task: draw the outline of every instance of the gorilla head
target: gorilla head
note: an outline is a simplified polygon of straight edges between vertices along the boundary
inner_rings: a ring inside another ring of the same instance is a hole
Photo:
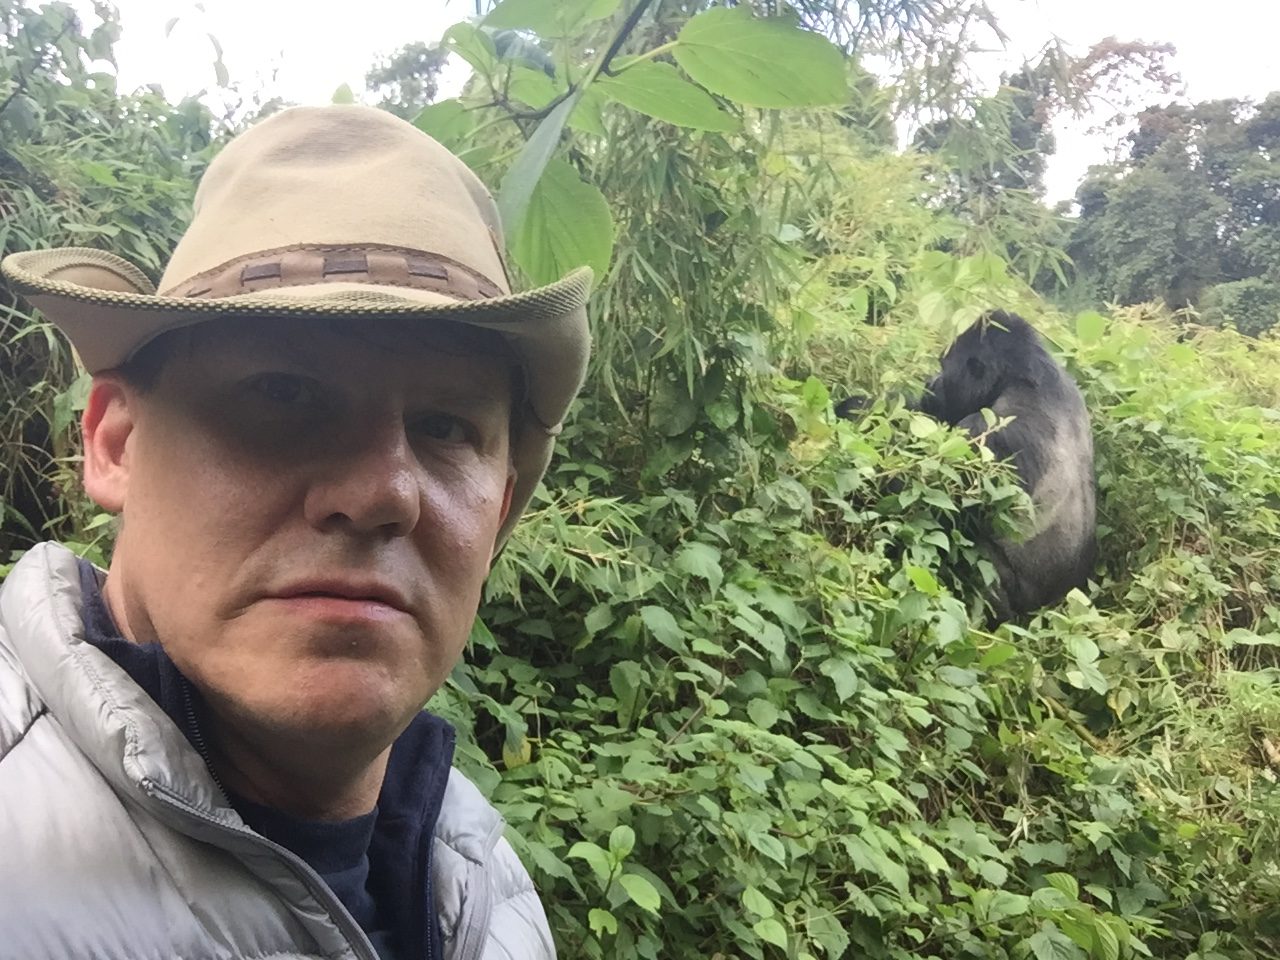
[[[1045,364],[1057,369],[1040,344],[1034,329],[1021,316],[993,310],[973,324],[953,342],[942,358],[940,372],[928,382],[920,407],[923,412],[953,425],[985,408],[993,408],[1000,396],[1016,381],[1033,387],[1043,382],[1046,374]]]

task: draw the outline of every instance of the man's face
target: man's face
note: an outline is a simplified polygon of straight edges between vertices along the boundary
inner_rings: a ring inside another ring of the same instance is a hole
[[[155,387],[142,393],[111,375],[97,379],[86,417],[86,484],[99,503],[124,515],[109,577],[109,597],[131,640],[160,643],[220,717],[238,727],[289,736],[332,736],[338,741],[389,742],[446,678],[465,645],[514,482],[509,456],[510,359],[460,344],[451,335],[393,322],[346,326],[314,321],[224,321],[183,332]]]

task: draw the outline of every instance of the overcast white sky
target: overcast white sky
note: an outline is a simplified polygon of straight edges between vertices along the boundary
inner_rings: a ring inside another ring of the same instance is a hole
[[[232,82],[301,103],[325,103],[339,85],[346,83],[359,93],[367,67],[379,56],[415,40],[436,40],[448,25],[475,12],[473,0],[356,0],[348,4],[259,0],[117,0],[124,31],[116,52],[123,87],[159,82],[173,99],[213,86],[211,33],[220,41]],[[1002,66],[1013,66],[1034,55],[1053,34],[1059,36],[1080,52],[1104,36],[1174,43],[1179,51],[1174,61],[1191,100],[1227,97],[1260,98],[1280,86],[1276,51],[1280,6],[1264,0],[1219,0],[1211,5],[1180,0],[988,0],[1010,40],[1007,50],[993,52],[980,74],[995,77]],[[1091,121],[1061,125],[1058,152],[1047,177],[1050,200],[1069,197],[1089,164],[1105,161],[1111,142],[1084,134]],[[175,16],[180,20],[167,38],[164,25]]]

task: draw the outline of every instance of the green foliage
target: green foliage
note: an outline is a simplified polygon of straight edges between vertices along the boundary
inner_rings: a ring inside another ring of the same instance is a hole
[[[192,100],[173,107],[151,92],[120,96],[112,74],[95,69],[109,59],[118,26],[110,7],[96,7],[101,22],[89,31],[71,6],[55,2],[35,9],[15,0],[0,1],[0,253],[62,245],[104,247],[129,258],[157,276],[189,215],[190,196],[214,136],[210,112]],[[51,535],[92,544],[108,531],[95,510],[73,495],[76,441],[70,429],[84,401],[87,381],[79,379],[65,344],[0,284],[0,317],[6,345],[0,368],[0,563],[15,549]]]
[[[566,957],[1065,960],[1265,960],[1280,954],[1280,794],[1280,491],[1273,464],[1280,439],[1280,346],[1227,331],[1178,326],[1152,307],[1059,316],[1028,290],[1027,217],[971,217],[951,155],[891,154],[878,133],[859,128],[860,94],[828,112],[756,110],[751,70],[711,78],[676,55],[704,5],[506,0],[481,24],[456,25],[443,42],[475,69],[463,97],[426,107],[414,121],[457,151],[491,185],[504,185],[520,269],[540,280],[584,262],[600,268],[592,306],[593,374],[543,488],[494,569],[467,657],[430,705],[459,727],[458,761],[504,811]],[[980,597],[994,574],[972,541],[975,528],[1025,521],[1028,504],[1008,465],[892,397],[921,383],[954,330],[991,305],[1018,309],[1034,320],[1085,391],[1097,439],[1101,549],[1094,585],[1025,625],[983,629]],[[131,189],[98,181],[74,138],[53,139],[39,167],[58,173],[58,192],[0,184],[0,202],[22,212],[20,244],[61,241],[53,217],[117,230],[99,236],[128,255],[136,223],[161,258],[201,155],[180,138],[138,142],[177,118],[133,109],[91,144],[100,154],[128,142],[139,186],[165,168],[171,193],[147,207]],[[816,40],[763,3],[709,13],[810,49]],[[890,5],[801,4],[802,22],[877,36],[866,18]],[[50,422],[65,428],[84,389],[67,365],[39,374]],[[968,4],[904,4],[886,34],[944,29]],[[110,529],[80,498],[59,500],[82,546]],[[857,389],[876,398],[858,423],[834,420],[831,401]],[[697,54],[713,64],[743,33],[700,37]],[[24,315],[6,356],[51,337]],[[1017,165],[997,152],[989,171]]]
[[[1203,322],[1211,326],[1220,327],[1229,326],[1248,336],[1259,336],[1274,326],[1280,318],[1280,286],[1259,277],[1250,277],[1242,280],[1218,284],[1207,289],[1201,304]]]
[[[596,349],[592,380],[546,484],[561,495],[525,523],[491,579],[473,654],[444,695],[444,709],[475,737],[462,756],[506,813],[546,902],[566,956],[992,958],[1263,957],[1274,953],[1276,766],[1261,750],[1279,703],[1275,684],[1277,492],[1263,454],[1276,445],[1274,357],[1251,356],[1231,334],[1202,332],[1190,346],[1160,317],[1084,313],[1069,323],[1046,313],[987,239],[1001,229],[934,202],[955,184],[938,161],[888,155],[831,115],[790,118],[739,107],[736,130],[679,128],[622,97],[591,100],[609,81],[539,93],[514,70],[475,54],[483,66],[467,98],[432,115],[493,181],[545,130],[556,97],[580,93],[549,150],[598,188],[612,212],[617,247],[592,309]],[[949,336],[989,304],[1033,314],[1084,387],[1097,422],[1103,546],[1096,587],[1024,627],[986,633],[973,615],[992,572],[971,539],[978,523],[1017,524],[1028,505],[1007,468],[935,422],[879,400],[856,425],[831,420],[829,385],[879,394],[921,381]],[[631,32],[619,49],[642,56],[686,37],[683,23],[663,21]],[[613,18],[588,37],[546,39],[557,65],[627,26]]]
[[[1208,101],[1189,106],[1175,104],[1142,112],[1129,139],[1129,158],[1115,165],[1096,169],[1076,193],[1081,212],[1069,248],[1084,281],[1098,297],[1126,304],[1160,298],[1172,307],[1199,306],[1215,325],[1238,317],[1237,328],[1256,333],[1271,327],[1269,294],[1276,281],[1280,250],[1280,158],[1274,149],[1277,144],[1275,117],[1280,110],[1280,94],[1274,94],[1258,105],[1236,100]]]

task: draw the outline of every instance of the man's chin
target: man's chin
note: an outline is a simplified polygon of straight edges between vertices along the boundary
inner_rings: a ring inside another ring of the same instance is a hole
[[[422,705],[423,699],[388,677],[386,669],[370,663],[330,661],[296,673],[293,681],[263,686],[256,689],[231,691],[226,698],[214,698],[234,715],[233,724],[244,736],[268,737],[295,749],[367,752],[377,753],[386,748],[405,728]]]

